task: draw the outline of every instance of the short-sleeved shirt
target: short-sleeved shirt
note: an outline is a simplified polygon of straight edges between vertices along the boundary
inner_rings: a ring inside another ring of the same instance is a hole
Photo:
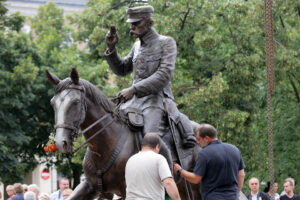
[[[15,195],[11,197],[10,196],[10,200],[24,200],[24,195],[23,194],[19,194],[19,193]]]
[[[292,198],[287,197],[287,195],[284,195],[280,197],[280,200],[300,200],[300,196],[295,194],[294,195]]]
[[[240,151],[234,145],[223,143],[219,140],[215,140],[211,142],[199,152],[197,161],[194,169],[194,173],[202,177],[202,200],[214,200],[218,199],[227,200],[238,200],[238,171],[245,168]]]
[[[141,151],[131,157],[128,161],[126,165],[125,171],[126,189],[126,200],[144,200],[148,199],[163,200],[165,199],[165,190],[162,182],[165,178],[172,177],[172,175],[166,159],[161,155],[150,150],[148,151]]]
[[[53,200],[63,200],[63,196],[60,191],[60,190],[57,191],[51,194],[50,199]]]

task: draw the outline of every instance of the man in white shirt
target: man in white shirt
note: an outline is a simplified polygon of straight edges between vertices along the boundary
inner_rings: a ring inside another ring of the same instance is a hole
[[[51,200],[63,200],[63,196],[62,194],[63,190],[68,189],[69,189],[69,180],[68,178],[64,178],[64,177],[60,179],[59,182],[59,188],[61,188],[57,191],[51,194]]]
[[[175,183],[172,177],[170,169],[166,160],[162,155],[158,154],[160,147],[161,138],[155,133],[147,133],[144,137],[142,141],[142,150],[138,153],[130,157],[126,165],[125,171],[126,189],[126,200],[146,199],[165,200],[165,189],[169,196],[174,200],[180,200],[179,192]]]
[[[249,180],[249,187],[251,191],[247,196],[248,200],[270,200],[270,199],[267,194],[264,193],[259,191],[259,188],[260,186],[258,178],[257,178],[254,177]]]

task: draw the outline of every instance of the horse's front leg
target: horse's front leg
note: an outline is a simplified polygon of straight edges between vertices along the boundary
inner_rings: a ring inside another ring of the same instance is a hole
[[[96,195],[96,192],[94,188],[91,183],[87,180],[85,180],[77,186],[71,195],[67,200],[93,200]]]

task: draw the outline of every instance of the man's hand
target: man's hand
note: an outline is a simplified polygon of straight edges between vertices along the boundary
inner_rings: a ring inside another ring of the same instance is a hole
[[[124,89],[117,95],[127,101],[128,100],[132,98],[135,93],[135,89],[132,85],[132,87]]]
[[[177,171],[182,168],[179,164],[175,163],[173,166],[173,170],[174,174],[177,174]]]
[[[106,35],[106,43],[109,50],[111,51],[115,49],[115,46],[118,42],[118,34],[117,34],[115,26],[111,26],[110,29],[110,30]]]

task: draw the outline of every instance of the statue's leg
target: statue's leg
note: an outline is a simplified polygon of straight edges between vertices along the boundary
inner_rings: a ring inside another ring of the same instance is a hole
[[[192,126],[190,122],[190,121],[187,116],[181,113],[180,114],[180,121],[178,123],[178,127],[179,131],[181,134],[183,138],[183,145],[188,148],[190,147],[194,147],[196,145],[197,141],[193,131]]]
[[[93,187],[91,183],[90,184],[87,180],[82,182],[75,188],[75,189],[71,195],[68,199],[69,200],[93,200],[96,194],[96,192]]]
[[[152,132],[156,133],[161,137],[164,135],[165,131],[164,115],[164,111],[160,109],[151,107],[152,108],[145,109],[143,112],[145,125],[144,123],[144,135],[147,133]],[[171,169],[172,172],[173,170],[173,165],[172,158],[170,150],[166,144],[163,140],[161,140],[161,144],[160,151],[159,153],[165,157]]]
[[[192,128],[192,125],[188,117],[179,111],[175,103],[172,99],[166,99],[167,103],[167,107],[169,115],[177,124],[177,127],[181,136],[183,144],[184,147],[189,148],[193,147],[196,145],[197,141]]]

